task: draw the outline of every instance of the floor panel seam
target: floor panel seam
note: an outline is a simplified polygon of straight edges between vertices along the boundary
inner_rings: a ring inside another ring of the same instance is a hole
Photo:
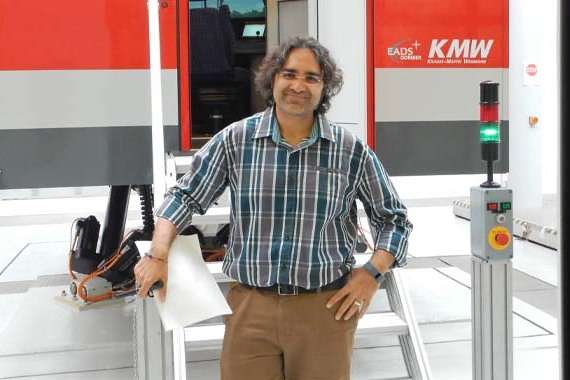
[[[23,248],[18,251],[18,252],[8,263],[0,272],[0,278],[10,266],[30,244],[31,243],[26,243]]]

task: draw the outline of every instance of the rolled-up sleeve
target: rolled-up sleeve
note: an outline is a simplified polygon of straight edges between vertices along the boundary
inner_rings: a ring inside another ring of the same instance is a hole
[[[191,224],[193,213],[204,214],[210,206],[224,191],[228,183],[228,176],[226,154],[224,142],[228,130],[223,130],[212,138],[208,143],[193,156],[189,171],[183,177],[178,180],[176,185],[169,189],[165,196],[165,200],[156,212],[156,216],[168,220],[174,224],[178,234]]]
[[[374,250],[383,249],[395,257],[394,267],[404,267],[407,263],[407,256],[408,240],[413,227],[408,217],[406,208],[400,199],[387,173],[376,155],[371,149],[367,148],[364,159],[362,175],[358,188],[358,197],[363,204],[371,226],[374,240]]]

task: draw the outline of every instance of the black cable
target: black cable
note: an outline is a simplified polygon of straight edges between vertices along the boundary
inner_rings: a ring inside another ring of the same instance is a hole
[[[153,202],[153,196],[152,189],[150,185],[140,185],[139,188],[139,193],[143,226],[143,232],[151,236],[154,230]]]

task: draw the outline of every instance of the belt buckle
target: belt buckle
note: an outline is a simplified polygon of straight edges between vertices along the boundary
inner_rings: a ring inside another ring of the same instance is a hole
[[[293,285],[284,285],[278,284],[278,295],[281,296],[294,296],[298,295],[298,287]]]

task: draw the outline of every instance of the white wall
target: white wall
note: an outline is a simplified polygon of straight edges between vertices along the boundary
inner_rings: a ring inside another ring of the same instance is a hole
[[[533,0],[510,0],[510,7],[510,118],[511,132],[509,185],[514,189],[514,202],[524,215],[525,210],[541,210],[543,203],[543,194],[553,194],[557,192],[558,164],[559,93],[558,68],[558,41],[557,2],[553,0],[541,2]],[[534,62],[538,67],[538,78],[537,85],[529,85],[523,81],[523,71],[525,62]],[[534,128],[530,127],[528,119],[531,115],[539,117],[539,122]]]
[[[513,201],[518,209],[536,209],[540,207],[542,202],[542,141],[543,129],[541,125],[531,128],[529,124],[529,116],[543,117],[540,92],[543,86],[526,85],[523,78],[525,64],[530,62],[538,65],[538,76],[542,73],[541,45],[544,22],[541,8],[543,4],[533,0],[510,0],[509,56],[510,66],[509,92],[510,96],[509,112],[510,119],[509,172],[508,184],[513,190]]]
[[[542,130],[542,194],[555,194],[558,190],[559,152],[559,144],[560,108],[559,101],[560,97],[559,78],[559,33],[558,10],[558,1],[549,0],[541,4],[542,17],[544,21],[541,38],[541,49],[540,53],[543,62],[541,95],[542,99],[542,117],[539,126]]]

